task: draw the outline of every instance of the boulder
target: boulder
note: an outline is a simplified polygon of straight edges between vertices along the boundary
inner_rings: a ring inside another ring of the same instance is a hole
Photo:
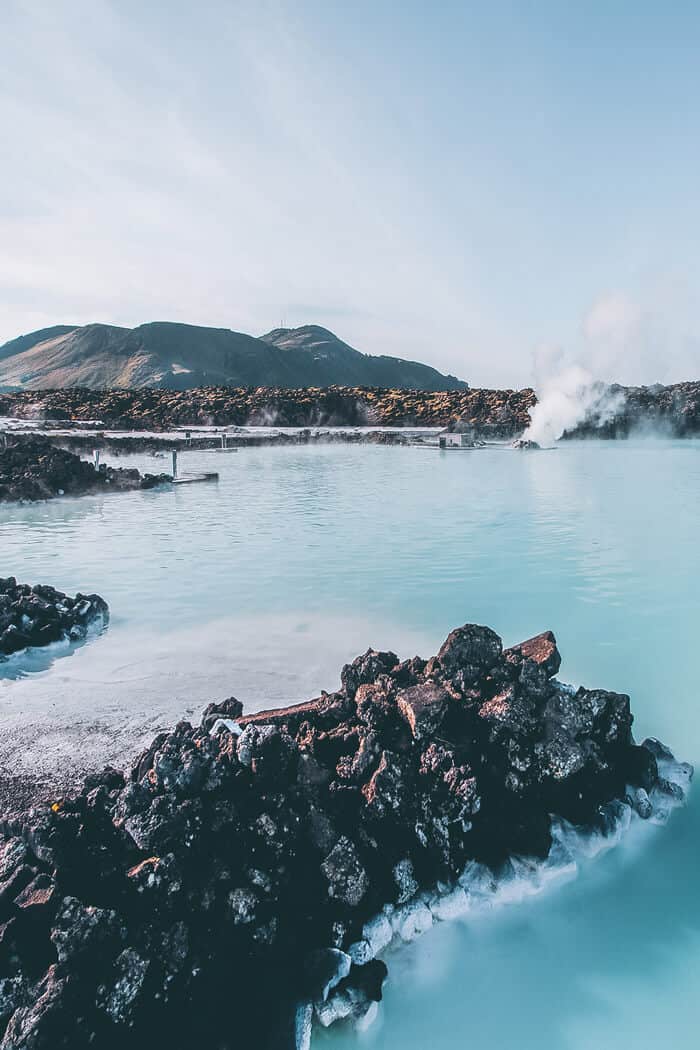
[[[380,675],[389,673],[398,663],[398,657],[393,652],[384,652],[368,649],[363,655],[358,657],[351,663],[344,666],[341,672],[341,685],[350,699],[354,698],[359,686],[375,682]]]
[[[507,660],[519,663],[530,661],[543,669],[548,677],[552,677],[558,673],[561,665],[561,659],[553,632],[545,631],[509,649],[505,650],[504,655]]]
[[[489,627],[468,624],[452,631],[437,654],[437,661],[444,674],[449,678],[458,677],[462,685],[468,686],[477,683],[484,673],[494,666],[502,656],[502,641]]]
[[[398,708],[408,724],[415,740],[420,740],[435,733],[445,716],[450,698],[444,687],[432,682],[425,682],[399,692],[396,698]]]
[[[342,837],[321,864],[321,870],[327,879],[329,896],[350,907],[355,907],[360,903],[369,886],[368,876],[360,860],[356,848],[349,838]]]

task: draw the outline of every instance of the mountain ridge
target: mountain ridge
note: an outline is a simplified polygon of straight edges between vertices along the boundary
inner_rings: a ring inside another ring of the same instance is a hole
[[[97,322],[79,326],[57,325],[22,335],[0,346],[0,390],[45,390],[79,386],[94,389],[153,387],[171,389],[185,389],[214,385],[245,387],[272,386],[291,389],[307,387],[346,386],[377,386],[401,389],[438,390],[468,390],[468,383],[422,363],[384,355],[366,355],[319,325],[274,329],[259,337],[228,329],[156,320],[131,328]]]

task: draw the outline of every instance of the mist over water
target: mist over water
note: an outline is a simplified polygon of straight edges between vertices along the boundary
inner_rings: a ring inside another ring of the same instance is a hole
[[[700,764],[700,715],[697,698],[697,522],[700,517],[700,441],[562,444],[554,455],[492,449],[458,454],[417,449],[342,446],[250,449],[228,457],[193,453],[183,469],[219,469],[220,484],[54,502],[31,507],[0,507],[0,543],[4,573],[69,590],[98,590],[110,603],[113,618],[106,634],[46,666],[15,668],[24,677],[0,678],[0,716],[17,733],[13,758],[29,766],[40,758],[57,768],[87,754],[127,755],[130,741],[184,716],[194,718],[205,702],[233,694],[257,708],[336,687],[341,663],[370,645],[394,648],[401,656],[433,654],[452,626],[468,621],[490,624],[511,644],[548,627],[555,630],[563,656],[562,680],[630,692],[638,740],[651,733],[665,740],[682,759]],[[700,809],[697,784],[687,809],[675,813],[666,827],[643,827],[622,846],[582,865],[577,880],[468,921],[443,924],[392,955],[385,1002],[376,1025],[361,1036],[350,1030],[316,1034],[314,1050],[349,1050],[360,1045],[395,1050],[656,1050],[659,1044],[693,1046],[700,1023],[697,983],[700,976]],[[143,469],[163,469],[163,459],[130,458]]]

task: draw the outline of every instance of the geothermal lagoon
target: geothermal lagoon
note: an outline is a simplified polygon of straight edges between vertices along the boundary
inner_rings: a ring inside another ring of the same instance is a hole
[[[184,718],[197,721],[206,703],[235,694],[249,711],[284,705],[337,687],[339,667],[369,646],[392,649],[402,657],[433,654],[452,627],[467,622],[489,624],[510,645],[550,627],[564,657],[560,680],[631,694],[635,737],[659,736],[686,762],[700,759],[697,665],[698,607],[697,521],[700,517],[700,441],[651,441],[563,443],[551,451],[517,452],[495,447],[456,455],[410,447],[337,446],[248,448],[231,457],[188,453],[188,470],[219,470],[219,483],[0,507],[0,546],[4,562],[20,580],[47,581],[67,592],[96,591],[110,603],[111,620],[107,630],[82,644],[17,655],[0,666],[3,729],[0,757],[4,772],[60,789],[86,769],[128,764],[158,731]],[[673,813],[667,825],[636,823],[616,847],[587,858],[535,895],[517,873],[495,902],[462,920],[442,923],[409,944],[388,949],[389,975],[378,1017],[363,1033],[344,1025],[313,1032],[313,1050],[456,1048],[650,1049],[663,1041],[691,1045],[700,1020],[696,988],[700,969],[700,907],[697,896],[700,832],[697,801],[692,792],[688,806]],[[147,455],[116,459],[106,461],[157,473],[168,468],[165,460]]]

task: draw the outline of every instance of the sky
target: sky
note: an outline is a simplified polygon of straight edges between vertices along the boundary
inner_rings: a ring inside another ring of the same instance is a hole
[[[153,320],[174,320],[262,334],[276,325],[322,324],[362,351],[420,359],[477,385],[514,386],[541,382],[563,363],[582,363],[598,378],[635,383],[700,378],[700,4],[622,0],[482,2],[224,0],[2,0],[0,83],[0,342],[50,324],[99,321],[130,326]]]

